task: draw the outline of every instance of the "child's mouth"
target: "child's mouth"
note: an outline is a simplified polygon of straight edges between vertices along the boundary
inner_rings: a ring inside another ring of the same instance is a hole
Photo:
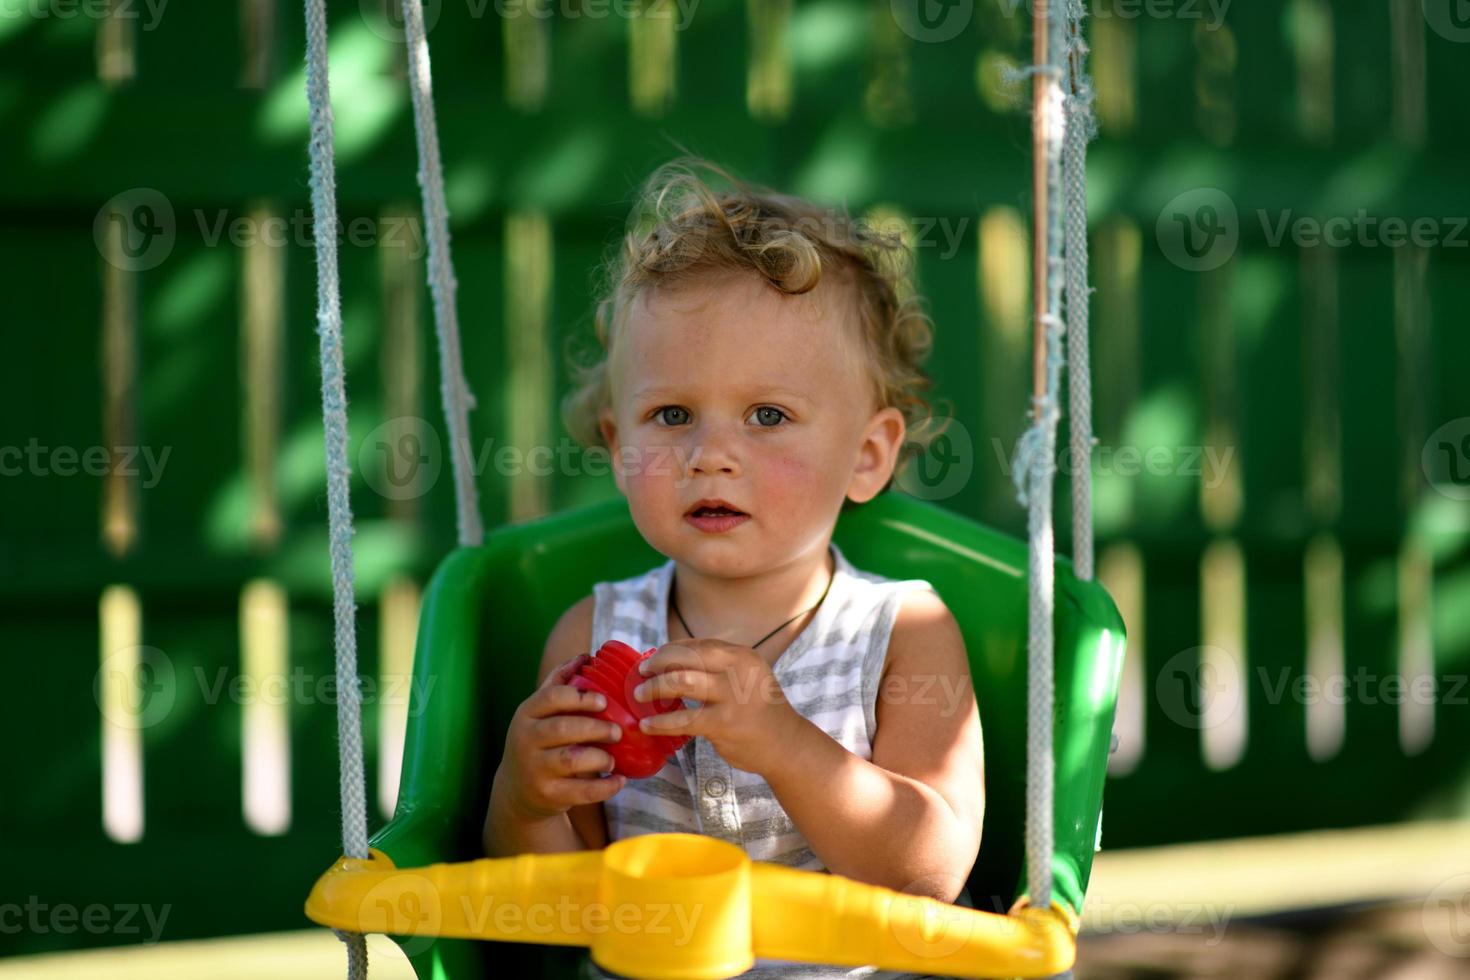
[[[724,533],[740,525],[749,519],[749,515],[723,502],[701,502],[685,514],[685,519],[699,530],[709,533]]]

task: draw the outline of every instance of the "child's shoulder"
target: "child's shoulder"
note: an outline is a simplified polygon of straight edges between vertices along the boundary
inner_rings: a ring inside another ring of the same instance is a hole
[[[924,602],[937,601],[943,605],[932,585],[928,580],[920,578],[894,578],[856,567],[834,542],[832,546],[838,569],[844,576],[848,590],[860,597],[867,597],[876,603],[890,596],[900,597],[896,600],[906,607],[919,599],[911,598],[914,594],[927,594],[930,598]]]
[[[905,593],[896,612],[889,638],[888,666],[903,669],[969,675],[969,657],[961,628],[951,609],[934,590],[915,588]]]
[[[873,607],[887,606],[891,611],[892,625],[889,635],[890,652],[912,650],[948,650],[948,656],[941,659],[951,659],[956,649],[963,655],[964,648],[958,621],[930,581],[920,578],[894,578],[857,568],[838,549],[837,554],[849,581],[849,589]]]
[[[863,673],[872,682],[896,665],[908,670],[918,666],[953,665],[966,660],[957,622],[931,583],[927,579],[893,577],[857,567],[833,544],[843,581],[835,623],[865,649]]]
[[[637,597],[641,594],[655,594],[659,584],[666,581],[673,563],[670,558],[646,570],[623,578],[596,581],[586,594],[565,610],[556,626],[561,627],[564,621],[569,621],[568,626],[585,621],[589,632],[599,603],[616,602]]]
[[[674,564],[673,559],[666,558],[644,570],[622,578],[599,580],[593,585],[591,595],[595,597],[600,594],[622,594],[644,590],[652,589],[669,576]]]
[[[663,643],[661,615],[671,582],[674,564],[671,558],[640,573],[623,578],[597,581],[584,601],[590,629],[588,652],[592,652],[590,634],[594,632],[599,643],[615,638],[640,650]]]

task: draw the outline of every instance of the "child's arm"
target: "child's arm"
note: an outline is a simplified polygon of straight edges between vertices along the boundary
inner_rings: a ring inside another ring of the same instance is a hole
[[[833,873],[951,902],[958,896],[978,854],[984,808],[982,735],[963,638],[952,614],[938,596],[925,590],[907,597],[896,619],[875,710],[877,726],[870,763],[851,753],[811,722],[797,714],[799,734],[766,778],[780,802],[819,858]]]
[[[623,777],[597,778],[598,773],[612,770],[613,760],[605,751],[583,743],[612,740],[622,733],[609,723],[574,713],[601,710],[601,695],[580,692],[566,684],[576,663],[567,656],[586,653],[590,645],[594,599],[589,595],[564,613],[548,637],[538,673],[538,689],[518,709],[508,729],[504,757],[496,773],[482,834],[485,852],[491,856],[597,849],[606,845],[606,831],[601,801],[621,788]]]

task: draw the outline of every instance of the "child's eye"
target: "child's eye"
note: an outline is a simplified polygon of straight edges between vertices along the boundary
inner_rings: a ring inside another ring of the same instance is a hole
[[[756,409],[752,416],[760,427],[773,427],[780,424],[783,419],[787,418],[786,414],[780,409],[770,406],[761,406]]]
[[[664,424],[673,425],[681,425],[689,422],[689,411],[681,406],[666,406],[659,409],[654,413],[656,418],[660,419]]]

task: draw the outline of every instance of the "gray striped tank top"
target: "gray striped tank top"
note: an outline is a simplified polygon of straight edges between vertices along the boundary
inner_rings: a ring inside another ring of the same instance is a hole
[[[834,575],[828,594],[810,621],[777,660],[772,670],[791,706],[857,756],[869,761],[876,728],[875,707],[891,630],[906,592],[933,587],[923,579],[893,580],[855,569],[833,542]],[[646,779],[632,780],[604,804],[610,841],[641,834],[663,832],[699,833],[737,844],[754,860],[776,862],[811,871],[826,870],[761,776],[729,766],[706,739],[695,737],[669,759],[661,770]],[[674,571],[673,559],[639,576],[596,584],[591,653],[611,638],[642,651],[667,644],[668,594]],[[753,969],[740,976],[749,980],[800,978],[804,980],[887,980],[913,976],[866,968],[846,968],[758,959]],[[614,976],[586,960],[586,976],[599,980]]]

